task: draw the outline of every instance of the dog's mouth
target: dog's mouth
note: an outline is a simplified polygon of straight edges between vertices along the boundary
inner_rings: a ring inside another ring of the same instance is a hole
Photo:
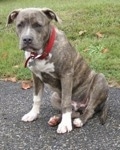
[[[29,52],[36,52],[40,50],[32,46],[24,46],[20,48],[21,50]]]

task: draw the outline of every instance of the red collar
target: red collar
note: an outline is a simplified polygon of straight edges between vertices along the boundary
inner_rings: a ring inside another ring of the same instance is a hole
[[[28,62],[31,58],[34,59],[45,59],[49,54],[54,44],[55,39],[56,35],[55,27],[53,25],[50,37],[48,42],[47,45],[46,45],[44,50],[42,54],[40,55],[36,54],[38,53],[32,52],[31,53],[31,54],[27,59],[25,63],[24,67],[26,67]]]

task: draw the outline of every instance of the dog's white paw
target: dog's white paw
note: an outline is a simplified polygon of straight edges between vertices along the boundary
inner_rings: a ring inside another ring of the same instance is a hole
[[[58,133],[63,133],[70,132],[72,129],[72,124],[70,123],[69,125],[66,121],[66,123],[61,122],[58,127],[57,132]]]
[[[30,112],[24,115],[21,120],[25,122],[30,122],[38,118],[38,113],[34,112],[35,111],[30,111]]]
[[[81,118],[77,118],[73,120],[73,125],[74,123],[75,127],[82,127],[83,126],[83,122],[79,119]]]
[[[67,112],[62,115],[62,120],[60,124],[58,126],[57,133],[63,133],[70,132],[72,129],[72,125],[71,116],[71,112]]]

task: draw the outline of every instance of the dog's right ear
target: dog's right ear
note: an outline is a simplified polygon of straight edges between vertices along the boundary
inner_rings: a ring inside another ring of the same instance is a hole
[[[18,9],[13,11],[8,15],[6,26],[9,24],[13,23],[13,21],[14,21],[21,10],[22,9]]]

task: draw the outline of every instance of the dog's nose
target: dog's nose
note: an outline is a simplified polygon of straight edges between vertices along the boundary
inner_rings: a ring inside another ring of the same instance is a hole
[[[33,39],[31,36],[24,36],[23,39],[24,44],[31,44]]]

